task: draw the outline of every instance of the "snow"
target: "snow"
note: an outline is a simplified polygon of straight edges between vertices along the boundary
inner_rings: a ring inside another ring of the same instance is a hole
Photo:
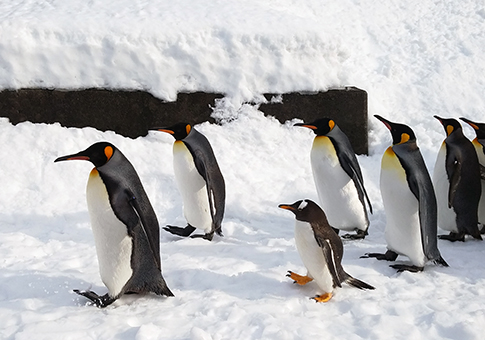
[[[390,133],[372,114],[412,126],[430,172],[444,136],[443,126],[432,116],[461,117],[485,123],[485,59],[485,9],[479,0],[447,1],[389,1],[384,4],[369,0],[248,1],[158,0],[3,0],[0,4],[0,88],[44,87],[63,88],[103,87],[147,90],[164,100],[175,100],[177,92],[198,90],[222,92],[228,96],[215,110],[223,125],[200,124],[196,128],[210,140],[226,182],[227,196],[222,238],[216,236],[213,242],[197,239],[181,239],[161,231],[162,272],[175,297],[126,296],[104,310],[89,305],[71,290],[91,288],[98,293],[107,292],[100,278],[85,197],[85,188],[91,164],[80,161],[53,164],[56,157],[82,150],[96,141],[109,140],[127,156],[138,172],[162,226],[168,224],[184,225],[181,197],[175,185],[172,162],[172,136],[157,132],[135,140],[90,128],[78,129],[26,122],[15,126],[0,118],[0,176],[3,195],[0,199],[0,339],[315,339],[482,339],[485,316],[485,244],[469,239],[464,243],[439,242],[440,251],[450,268],[427,265],[423,273],[397,273],[384,262],[359,258],[363,253],[385,251],[384,231],[385,217],[379,189],[380,156],[391,143]],[[309,163],[313,132],[267,118],[256,107],[241,103],[260,98],[264,92],[314,91],[347,85],[357,86],[369,92],[370,156],[358,156],[373,209],[368,237],[361,241],[346,241],[343,265],[348,273],[376,287],[376,291],[361,291],[344,285],[329,302],[321,305],[307,299],[317,293],[314,283],[299,288],[284,276],[288,270],[306,274],[294,244],[294,215],[276,206],[306,198],[318,201]],[[474,137],[471,127],[464,126],[465,134]]]

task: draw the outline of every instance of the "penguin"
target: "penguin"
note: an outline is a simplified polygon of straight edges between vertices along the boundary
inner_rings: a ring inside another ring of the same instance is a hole
[[[485,225],[485,161],[485,123],[480,123],[474,122],[466,118],[462,117],[460,119],[470,125],[474,130],[476,134],[476,138],[472,142],[473,145],[477,154],[480,166],[481,184],[481,197],[479,203],[478,214],[478,218],[479,222],[482,226]],[[485,230],[482,227],[481,233],[483,234]]]
[[[173,146],[173,163],[176,182],[183,199],[184,214],[188,224],[185,228],[173,226],[167,226],[163,229],[173,234],[185,237],[190,236],[197,228],[204,231],[203,235],[194,234],[190,237],[200,237],[212,241],[214,232],[222,237],[222,223],[225,207],[225,182],[212,148],[207,138],[188,123],[178,123],[172,126],[164,128],[152,128],[155,130],[171,134],[175,139]]]
[[[437,203],[431,179],[423,158],[419,149],[414,132],[409,126],[391,122],[378,115],[374,115],[390,130],[394,144],[387,148],[382,158],[380,180],[380,188],[387,220],[385,231],[385,235],[388,251],[384,254],[368,253],[361,257],[372,257],[381,260],[395,261],[399,254],[406,256],[411,260],[412,265],[396,264],[390,266],[400,272],[405,271],[418,272],[423,270],[425,264],[430,261],[448,268],[448,265],[439,252],[437,244]]]
[[[159,236],[159,225],[156,216],[138,176],[132,165],[119,149],[107,142],[99,142],[78,153],[57,158],[54,162],[73,160],[81,160],[90,161],[94,166],[89,176],[86,192],[88,207],[98,259],[100,275],[103,282],[108,289],[108,293],[101,296],[90,290],[85,291],[73,290],[78,294],[87,298],[100,308],[108,306],[125,293],[143,293],[152,292],[158,295],[173,296],[162,275],[161,266]]]
[[[343,238],[362,239],[368,234],[369,221],[365,203],[367,202],[368,209],[372,214],[372,207],[364,186],[364,182],[361,170],[355,154],[348,138],[333,120],[328,118],[323,118],[310,123],[298,123],[294,125],[312,129],[316,135],[311,151],[311,161],[312,171],[320,203],[328,218],[329,222],[335,229],[337,233],[341,230],[350,231],[356,230],[356,234],[345,234]]]
[[[302,285],[314,280],[323,293],[312,298],[317,302],[328,302],[332,297],[334,288],[341,287],[343,282],[345,282],[354,288],[374,290],[374,287],[349,275],[344,270],[341,263],[343,255],[343,242],[330,225],[323,210],[314,202],[308,199],[300,200],[292,204],[280,204],[279,208],[285,209],[294,213],[296,218],[295,231],[295,243],[303,263],[307,269],[307,275],[303,276],[288,270],[287,277],[292,278],[297,284]]]
[[[439,235],[441,239],[452,241],[465,241],[465,235],[468,234],[477,239],[482,240],[478,227],[478,208],[481,194],[480,169],[478,158],[473,144],[464,136],[461,125],[457,120],[452,118],[447,119],[435,116],[443,126],[447,135],[439,151],[434,168],[433,179],[438,205],[438,226],[442,229],[449,231],[450,235]]]

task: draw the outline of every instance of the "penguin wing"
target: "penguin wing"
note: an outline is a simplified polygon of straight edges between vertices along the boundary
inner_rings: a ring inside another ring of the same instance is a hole
[[[318,244],[322,249],[323,254],[329,271],[332,277],[333,281],[333,287],[339,286],[337,287],[342,287],[342,281],[339,274],[340,272],[339,267],[341,267],[336,259],[336,255],[332,247],[330,239],[315,234],[315,238]]]
[[[461,169],[462,165],[460,161],[450,153],[446,158],[446,170],[450,184],[449,188],[448,197],[448,204],[449,208],[451,208],[456,192],[461,180]],[[450,151],[448,149],[448,154]]]
[[[194,129],[191,135],[183,140],[190,152],[194,160],[195,165],[198,172],[203,178],[205,180],[211,215],[213,223],[213,230],[221,234],[220,230],[225,208],[225,182],[210,144],[204,136]]]
[[[343,153],[337,152],[340,164],[349,177],[352,179],[357,189],[360,201],[364,204],[364,196],[367,203],[369,210],[372,215],[373,212],[372,206],[370,200],[364,186],[362,173],[358,162],[356,157],[354,153],[347,152]]]
[[[111,203],[114,208],[115,215],[126,225],[128,234],[132,237],[137,237],[137,228],[140,227],[143,235],[147,238],[148,243],[155,262],[158,268],[161,269],[160,253],[159,248],[159,230],[158,221],[156,221],[156,215],[154,220],[147,217],[147,213],[141,208],[139,200],[131,190],[125,188],[125,189],[116,190],[110,197]]]
[[[399,146],[394,146],[393,149],[405,171],[407,181],[409,188],[418,201],[419,219],[421,234],[421,238],[424,254],[429,259],[436,259],[441,257],[437,244],[437,205],[436,198],[432,182],[427,168],[417,145],[411,146],[402,145],[402,147],[408,149],[402,152]]]

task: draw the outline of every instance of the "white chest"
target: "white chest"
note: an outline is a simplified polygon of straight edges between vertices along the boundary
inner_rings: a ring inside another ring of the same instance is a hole
[[[394,152],[389,148],[385,153],[382,160],[380,183],[380,188],[386,215],[386,222],[385,237],[389,249],[399,254],[407,256],[415,266],[422,266],[426,263],[421,237],[421,230],[419,218],[419,203],[417,199],[411,191],[407,182],[406,174]]]
[[[338,229],[350,231],[356,229],[367,230],[367,224],[364,207],[359,199],[357,190],[354,183],[341,166],[331,140],[327,137],[323,136],[315,137],[311,153],[311,162],[313,175],[319,198],[321,205],[327,216],[330,225]]]
[[[133,273],[130,263],[132,252],[132,239],[128,236],[126,227],[115,215],[110,205],[107,190],[98,172],[94,168],[89,177],[87,188],[87,201],[99,265],[100,275],[103,282],[108,288],[110,296],[114,297],[118,295],[127,282],[131,277]]]
[[[206,232],[210,232],[212,225],[208,196],[206,187],[206,183],[202,176],[197,171],[192,155],[184,143],[180,141],[175,141],[173,149],[175,179],[183,200],[185,217],[188,223],[194,227],[204,230]]]
[[[333,281],[324,257],[322,248],[319,247],[315,239],[313,231],[309,223],[303,222],[297,220],[295,226],[295,243],[301,259],[307,269],[309,276],[313,278],[323,293],[329,293],[333,291]]]
[[[448,207],[449,186],[449,181],[447,176],[445,164],[446,160],[446,144],[443,142],[439,151],[437,157],[432,178],[436,196],[438,209],[438,226],[442,229],[449,231],[458,232],[456,221],[456,215],[453,209]]]

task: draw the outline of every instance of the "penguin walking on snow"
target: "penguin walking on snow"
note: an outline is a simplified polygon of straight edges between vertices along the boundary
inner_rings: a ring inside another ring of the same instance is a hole
[[[452,241],[464,241],[466,233],[477,239],[482,240],[478,227],[478,207],[481,195],[480,168],[476,151],[473,145],[464,135],[460,123],[454,119],[447,119],[435,116],[443,126],[447,135],[439,151],[436,161],[433,176],[433,181],[435,188],[438,205],[438,227],[451,232],[449,235],[439,235],[440,238]]]
[[[464,121],[471,126],[474,130],[476,134],[476,138],[472,142],[473,145],[477,154],[480,166],[481,184],[481,197],[479,202],[478,215],[478,219],[480,224],[485,225],[485,123],[478,123],[462,117],[463,118],[459,118]],[[482,229],[482,233],[485,231]]]
[[[406,255],[411,261],[413,265],[396,264],[390,266],[401,272],[405,270],[413,272],[422,271],[426,262],[430,261],[447,267],[448,265],[442,257],[437,246],[437,206],[435,194],[430,176],[416,142],[416,138],[412,129],[406,125],[391,122],[380,116],[374,115],[391,131],[393,143],[385,152],[383,156],[381,166],[380,187],[387,219],[385,234],[388,249],[385,254],[371,253],[366,254],[362,257],[372,257],[382,260],[394,261],[400,255]]]
[[[84,160],[92,162],[95,166],[89,176],[86,195],[98,259],[101,279],[108,289],[108,293],[101,296],[92,291],[83,291],[75,290],[76,293],[90,299],[97,307],[105,307],[109,305],[125,293],[140,293],[153,292],[158,295],[173,296],[164,279],[161,272],[161,266],[159,236],[159,225],[155,214],[136,171],[126,157],[113,145],[107,142],[100,142],[94,144],[87,149],[78,153],[57,158],[55,162],[71,160]]]
[[[310,200],[301,200],[291,204],[280,204],[279,207],[290,211],[294,213],[296,218],[295,231],[295,240],[297,248],[303,263],[307,269],[307,276],[302,276],[290,271],[287,276],[293,279],[297,284],[302,285],[314,280],[323,293],[312,298],[318,302],[326,302],[330,300],[332,296],[334,288],[341,287],[343,282],[360,289],[375,289],[374,287],[349,275],[344,270],[341,263],[343,255],[343,245],[341,240],[329,224],[323,210],[314,202]]]
[[[369,221],[365,205],[366,201],[368,208],[372,214],[372,207],[364,186],[364,182],[361,170],[355,154],[348,138],[332,119],[323,118],[307,124],[301,122],[294,125],[312,129],[316,135],[311,152],[311,162],[313,175],[321,206],[326,213],[329,222],[336,230],[356,231],[353,235],[348,234],[343,237],[355,239],[363,239],[368,233]]]
[[[215,232],[222,237],[222,223],[225,207],[225,182],[210,144],[206,137],[189,124],[185,123],[178,123],[170,127],[153,129],[171,134],[175,139],[173,147],[173,162],[176,182],[182,196],[184,208],[184,214],[188,224],[185,228],[169,226],[163,228],[173,234],[186,237],[192,234],[196,228],[204,230],[205,235],[194,235],[190,237],[201,237],[211,241]]]

